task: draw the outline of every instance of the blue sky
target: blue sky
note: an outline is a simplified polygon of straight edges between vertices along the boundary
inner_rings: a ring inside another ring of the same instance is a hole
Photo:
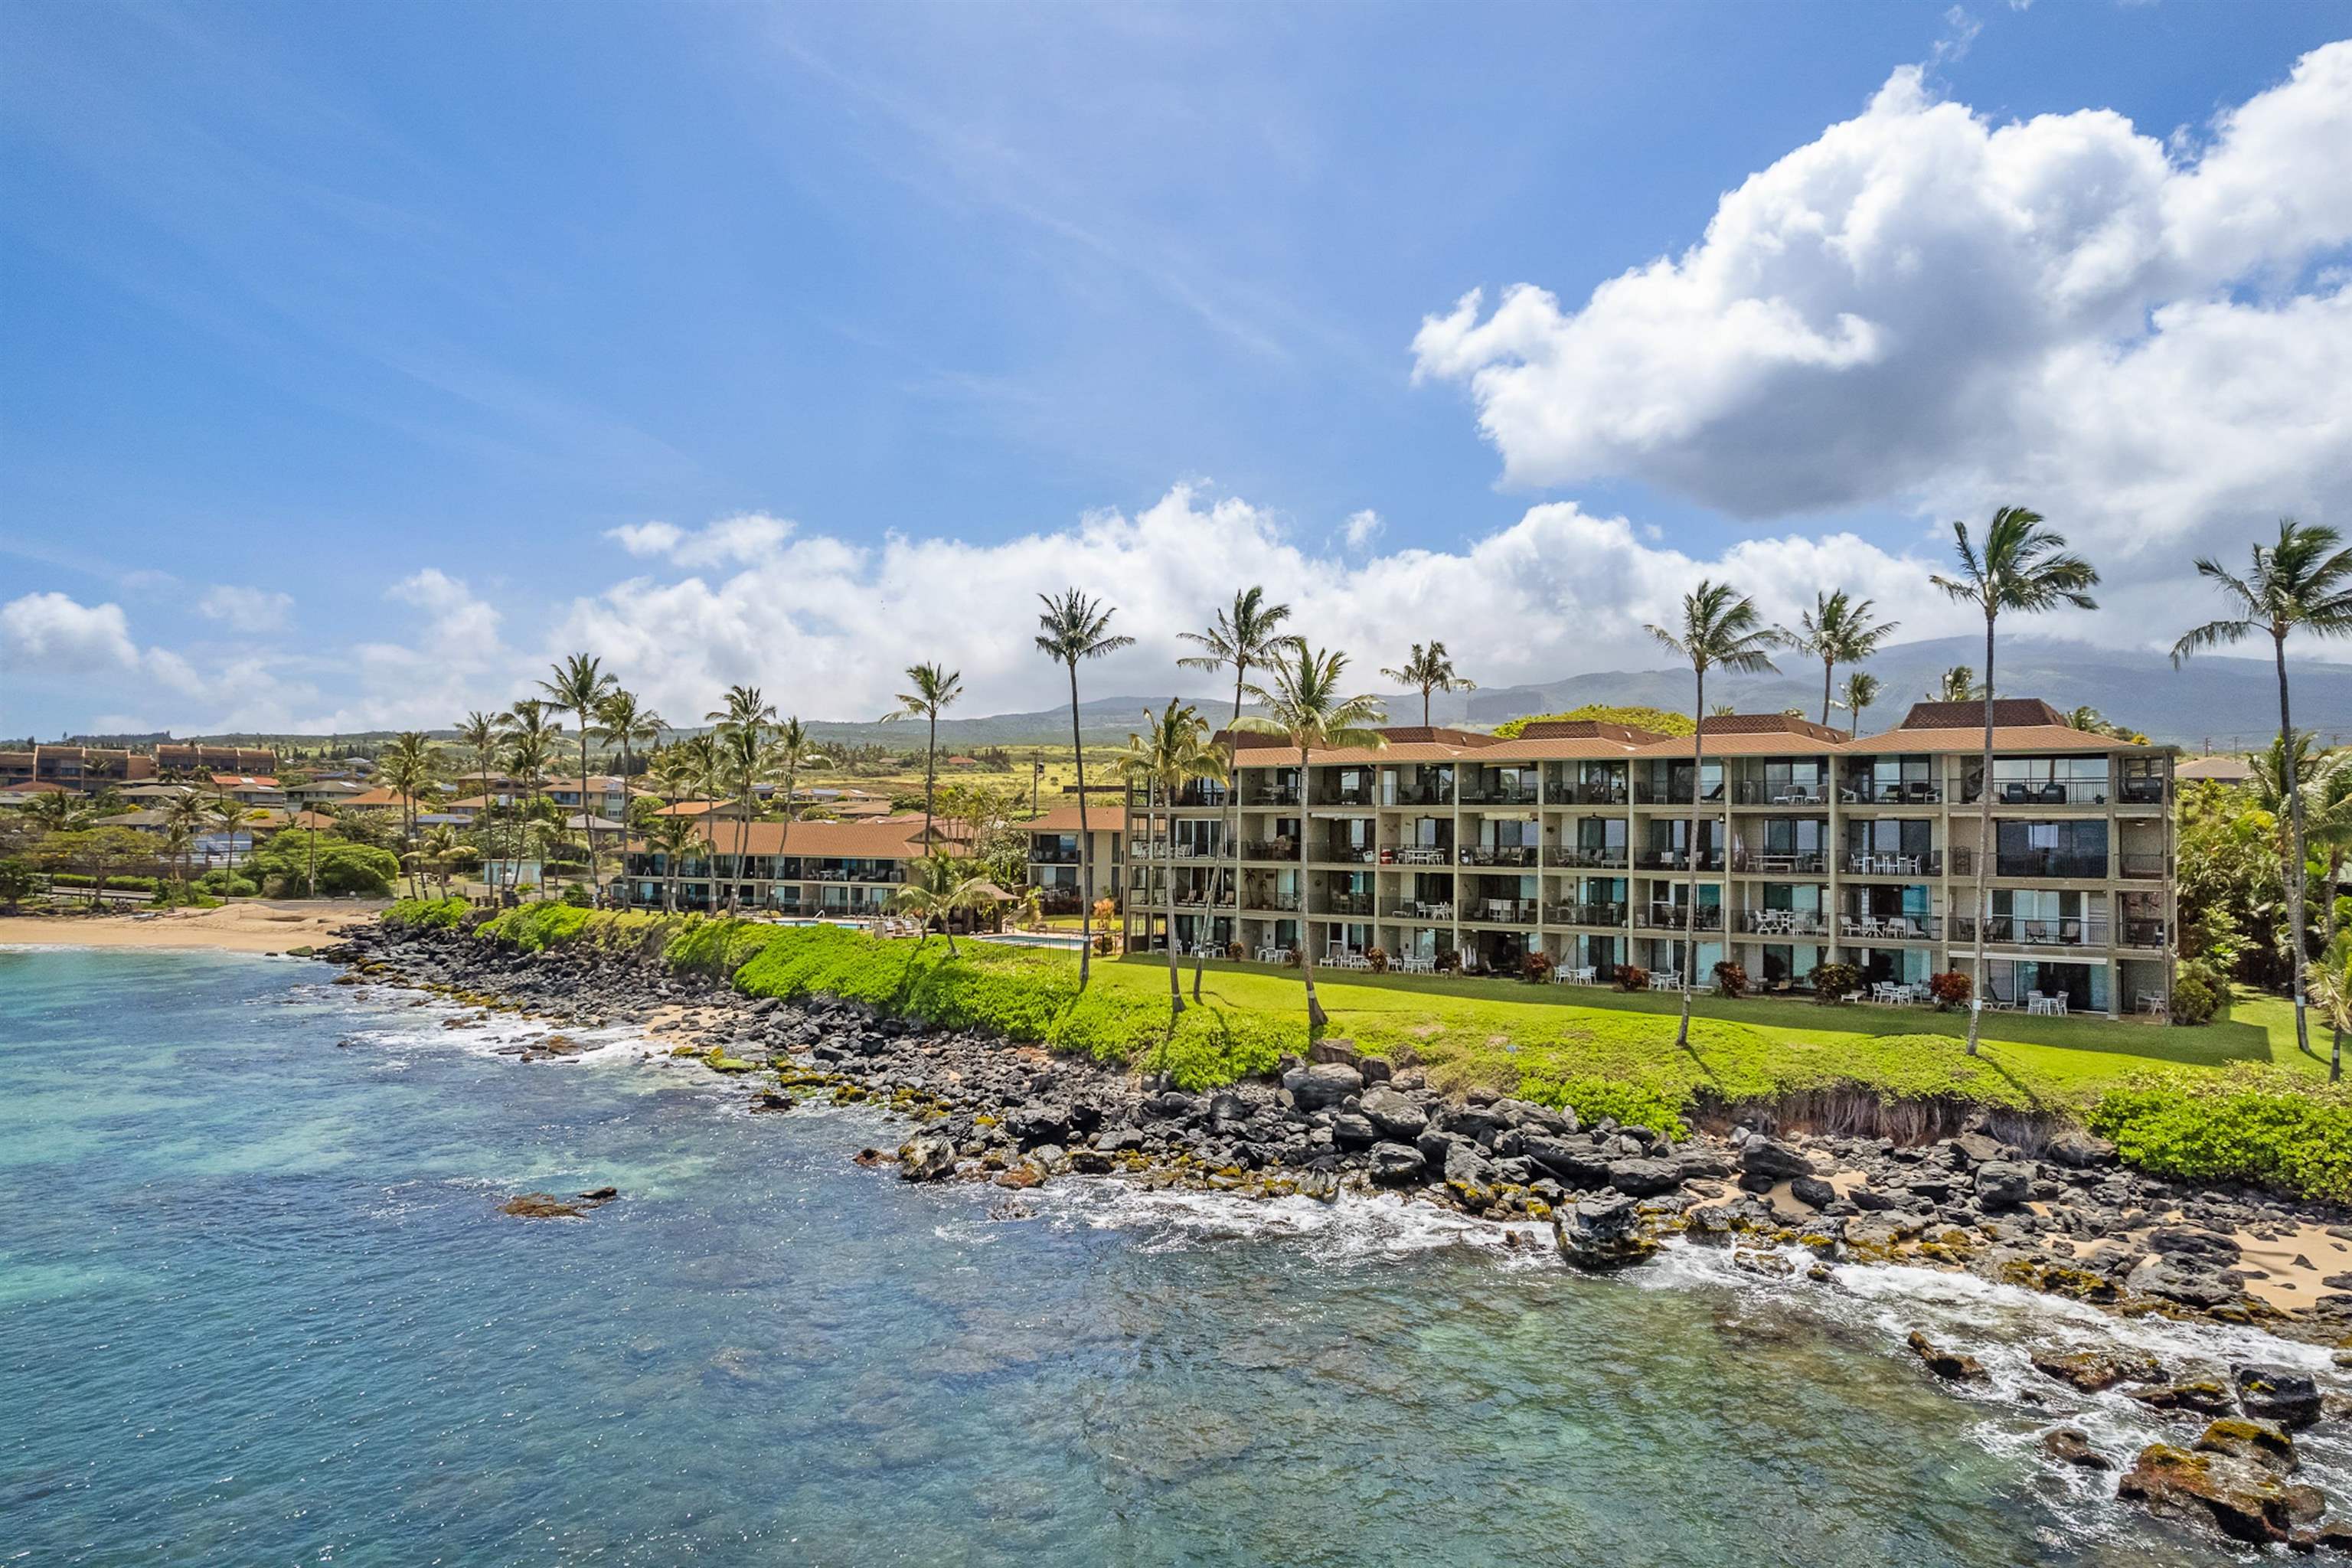
[[[0,731],[440,723],[512,699],[555,648],[591,645],[679,719],[748,678],[814,717],[869,717],[914,658],[961,663],[977,712],[1053,701],[1053,671],[1025,655],[1032,593],[1074,580],[1119,604],[1146,644],[1101,689],[1161,686],[1170,635],[1258,575],[1369,666],[1396,661],[1386,629],[1409,622],[1511,679],[1656,662],[1637,639],[1643,610],[1704,569],[1744,567],[1772,609],[1849,569],[1923,634],[1944,628],[1916,569],[1942,550],[1930,526],[2020,484],[2116,560],[2116,606],[2067,634],[2137,644],[2149,609],[2186,619],[2179,563],[2287,507],[2342,506],[2348,437],[2325,418],[2282,444],[2260,406],[2220,430],[2127,430],[2163,388],[2282,374],[2266,330],[2306,351],[2305,400],[2342,397],[2344,167],[2301,145],[2343,112],[2342,74],[2290,76],[2347,27],[2340,5],[1270,6],[122,5],[21,0],[0,17]],[[1914,215],[1936,213],[1935,179],[2000,187],[2035,220],[2030,282],[1974,297],[2015,256],[1929,222],[1845,275],[1777,273],[1725,194],[1790,159],[1796,197],[1852,226],[1883,179]],[[1609,280],[1701,247],[1719,218],[1720,252],[1644,302],[1596,300]],[[2218,455],[2127,506],[2115,497],[2152,477],[2127,442]],[[2001,387],[2078,388],[2125,357],[2149,379],[2035,405]],[[2268,92],[2286,129],[2231,139],[2214,119]],[[2041,310],[2122,246],[2130,279]],[[1493,313],[1515,284],[1546,290],[1557,311],[1523,325]],[[2036,116],[2074,117],[2027,150],[1994,133]],[[2246,192],[2319,190],[2283,218]],[[2145,205],[2106,205],[2116,180],[2146,182]]]

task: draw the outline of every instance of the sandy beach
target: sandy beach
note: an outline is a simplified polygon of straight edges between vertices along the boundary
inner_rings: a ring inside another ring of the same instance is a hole
[[[345,926],[371,919],[385,905],[380,900],[291,901],[277,902],[256,900],[202,910],[175,910],[145,913],[60,917],[0,917],[0,943],[165,949],[205,948],[253,952],[277,952],[331,941]]]

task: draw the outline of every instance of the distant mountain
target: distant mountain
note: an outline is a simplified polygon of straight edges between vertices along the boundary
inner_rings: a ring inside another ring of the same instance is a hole
[[[2276,691],[2274,668],[2264,659],[2203,656],[2176,672],[2162,654],[2101,651],[2058,640],[2005,635],[2000,648],[1999,689],[2003,695],[2041,697],[2063,711],[2087,704],[2116,722],[2190,749],[2246,750],[2263,744],[2275,733]],[[1433,697],[1430,715],[1436,723],[1485,729],[1522,715],[1560,711],[1592,702],[1652,705],[1681,712],[1690,704],[1692,679],[1686,670],[1654,669],[1586,673],[1547,683],[1517,684]],[[1890,727],[1954,664],[1968,664],[1981,679],[1982,647],[1976,639],[1954,637],[1887,647],[1864,667],[1880,679],[1885,694],[1864,718],[1872,731]],[[1068,744],[1070,710],[1057,707],[1042,710],[941,719],[938,731],[941,747],[958,752],[992,745]],[[1795,706],[1818,718],[1821,701],[1820,668],[1783,657],[1781,675],[1715,677],[1709,682],[1710,705],[1724,700],[1745,711],[1775,711]],[[2292,669],[2296,721],[2332,741],[2352,737],[2352,667],[2305,661]],[[1140,726],[1143,710],[1164,706],[1167,695],[1105,697],[1080,704],[1081,731],[1088,745],[1118,742]],[[822,741],[920,750],[924,726],[911,721],[813,721],[808,727]],[[1422,706],[1417,691],[1384,694],[1392,723],[1418,723]],[[1229,694],[1184,698],[1221,726],[1231,710]],[[325,737],[247,735],[193,739],[317,743]],[[1850,717],[1837,710],[1830,721],[1844,727]],[[383,732],[343,740],[386,741]]]

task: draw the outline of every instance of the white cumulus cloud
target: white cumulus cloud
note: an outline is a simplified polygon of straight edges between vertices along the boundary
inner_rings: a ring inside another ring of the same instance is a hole
[[[288,626],[294,601],[289,594],[246,586],[221,584],[211,587],[197,600],[198,612],[241,633],[257,634],[281,629]]]
[[[2000,124],[1930,93],[1917,67],[1897,70],[1858,117],[1833,126],[1726,195],[1696,244],[1604,281],[1578,307],[1529,282],[1506,288],[1490,310],[1478,291],[1423,323],[1413,342],[1417,376],[1465,384],[1510,482],[1537,486],[1629,476],[1751,519],[1893,502],[1944,518],[2016,500],[2036,505],[2080,543],[2116,556],[2158,549],[2166,561],[2287,511],[2341,516],[2352,492],[2352,307],[2336,258],[2352,237],[2352,41],[2312,51],[2284,82],[2217,118],[2205,136],[2172,149],[2114,112],[2093,109]]]

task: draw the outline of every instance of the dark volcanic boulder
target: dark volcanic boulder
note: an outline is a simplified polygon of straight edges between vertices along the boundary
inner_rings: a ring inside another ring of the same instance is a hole
[[[1561,1138],[1540,1134],[1528,1134],[1522,1137],[1522,1154],[1570,1187],[1593,1188],[1608,1184],[1610,1163],[1601,1155],[1598,1145],[1589,1137],[1575,1136]]]
[[[1406,1094],[1383,1085],[1370,1088],[1363,1093],[1360,1107],[1362,1114],[1386,1138],[1409,1141],[1418,1137],[1427,1124],[1427,1116],[1417,1103]]]
[[[2087,1169],[2108,1163],[2115,1158],[2116,1149],[2114,1143],[2079,1129],[2066,1129],[2052,1138],[2045,1146],[2044,1152],[2052,1162],[2075,1169]]]
[[[1343,1150],[1357,1150],[1368,1148],[1378,1140],[1378,1131],[1370,1120],[1361,1114],[1342,1111],[1332,1119],[1331,1131],[1335,1143]]]
[[[1071,1120],[1069,1107],[1032,1099],[1005,1115],[1003,1122],[1007,1132],[1024,1145],[1062,1142],[1070,1129]]]
[[[1837,1200],[1837,1194],[1831,1183],[1822,1177],[1809,1174],[1797,1176],[1790,1183],[1790,1194],[1797,1201],[1815,1209],[1825,1208]]]
[[[2240,1405],[2248,1415],[2275,1423],[2287,1429],[2297,1429],[2315,1424],[2322,1413],[2322,1394],[2314,1378],[2287,1367],[2256,1364],[2234,1366],[2232,1372]]]
[[[2063,1463],[2091,1469],[2105,1470],[2113,1468],[2112,1463],[2092,1447],[2087,1434],[2075,1427],[2059,1427],[2043,1434],[2041,1446],[2048,1455]]]
[[[2144,1258],[2125,1278],[2127,1289],[2195,1307],[2214,1308],[2236,1300],[2242,1293],[2242,1277],[2233,1271],[2219,1268],[2192,1255],[2182,1254]]]
[[[943,1137],[919,1136],[902,1144],[898,1151],[900,1179],[911,1182],[924,1182],[939,1180],[952,1173],[957,1163],[954,1145]]]
[[[1376,1142],[1370,1151],[1370,1171],[1373,1181],[1384,1185],[1404,1185],[1419,1181],[1425,1172],[1425,1163],[1420,1152],[1411,1145],[1391,1142]]]
[[[1950,1381],[1982,1381],[1986,1376],[1985,1369],[1976,1358],[1936,1344],[1923,1331],[1915,1330],[1906,1337],[1909,1347],[1937,1376]]]
[[[2087,1348],[2072,1351],[2036,1351],[2030,1355],[2032,1365],[2043,1373],[2085,1392],[2098,1393],[2120,1382],[2152,1383],[2162,1378],[2165,1371],[2156,1357],[2146,1352],[2122,1348]]]
[[[2140,1501],[2158,1516],[2208,1522],[2231,1540],[2258,1543],[2285,1542],[2317,1520],[2326,1504],[2316,1489],[2291,1482],[2269,1462],[2237,1452],[2206,1448],[2201,1442],[2194,1451],[2162,1443],[2145,1447],[2118,1484],[2118,1497]]]
[[[1741,1149],[1738,1159],[1739,1169],[1746,1174],[1769,1178],[1774,1182],[1813,1173],[1813,1164],[1809,1157],[1794,1148],[1769,1139],[1759,1137],[1752,1139]]]
[[[1681,1181],[1680,1169],[1670,1161],[1644,1158],[1615,1160],[1607,1166],[1607,1184],[1618,1192],[1638,1197],[1654,1195],[1672,1191]]]
[[[2024,1203],[2029,1195],[2034,1177],[2033,1167],[2023,1163],[2005,1161],[1989,1161],[1978,1166],[1973,1184],[1979,1203],[1986,1211],[2016,1207]]]
[[[1564,1259],[1572,1266],[1589,1271],[1608,1271],[1643,1261],[1655,1252],[1658,1243],[1639,1230],[1639,1213],[1634,1200],[1620,1194],[1582,1200],[1572,1207],[1564,1222],[1560,1209],[1550,1215],[1556,1243]]]
[[[1283,1077],[1283,1087],[1290,1091],[1298,1109],[1310,1112],[1333,1107],[1362,1090],[1362,1078],[1356,1068],[1343,1062],[1326,1062],[1293,1070]]]

